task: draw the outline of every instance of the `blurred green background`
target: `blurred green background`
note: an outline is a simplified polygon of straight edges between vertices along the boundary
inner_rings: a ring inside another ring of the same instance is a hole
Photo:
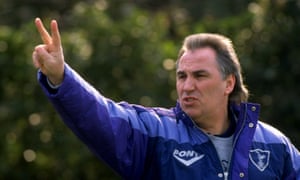
[[[67,1],[55,0],[0,0],[0,128],[0,135],[2,139],[0,145],[0,179],[121,179],[115,173],[99,160],[67,129],[42,92],[36,80],[36,69],[32,66],[31,54],[34,46],[42,42],[34,25],[34,17],[41,17],[48,28],[51,18],[59,21],[66,61],[86,79],[105,95],[117,101],[123,100],[148,106],[159,106],[172,107],[176,100],[174,63],[183,39],[187,34],[202,32],[211,32],[224,34],[233,40],[244,71],[245,81],[251,93],[250,100],[262,104],[261,120],[273,125],[288,136],[298,149],[300,148],[300,99],[299,94],[300,60],[300,0],[203,0],[199,1],[185,0],[71,0]]]

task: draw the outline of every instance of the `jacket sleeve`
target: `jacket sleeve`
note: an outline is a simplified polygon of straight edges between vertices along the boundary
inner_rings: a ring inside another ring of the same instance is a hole
[[[286,144],[286,149],[288,156],[286,156],[286,163],[284,173],[285,171],[284,179],[293,179],[300,180],[300,153],[298,149],[292,144],[288,138],[285,139],[287,146]]]
[[[116,103],[109,99],[103,96],[89,84],[85,81],[71,68],[67,64],[65,65],[64,80],[58,89],[52,89],[47,82],[47,77],[39,71],[38,74],[38,80],[44,92],[50,100],[66,125],[88,146],[90,150],[107,163],[123,177],[127,179],[138,178],[143,171],[143,167],[148,140],[145,126],[139,117],[139,113],[135,110],[134,106],[128,104],[124,102]]]

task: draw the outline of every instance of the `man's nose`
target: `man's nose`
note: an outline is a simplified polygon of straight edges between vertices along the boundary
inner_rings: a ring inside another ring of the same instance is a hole
[[[195,88],[195,80],[192,78],[188,77],[184,83],[183,88],[185,91],[193,91]]]

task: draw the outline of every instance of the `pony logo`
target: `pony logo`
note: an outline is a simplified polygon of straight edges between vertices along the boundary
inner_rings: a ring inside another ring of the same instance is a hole
[[[269,164],[270,155],[270,151],[266,150],[258,149],[253,149],[255,150],[250,150],[250,152],[249,157],[252,163],[262,172],[264,171]]]
[[[189,166],[201,159],[205,156],[204,154],[200,154],[195,151],[189,150],[184,150],[180,151],[176,149],[175,149],[173,153],[173,157],[186,166]]]

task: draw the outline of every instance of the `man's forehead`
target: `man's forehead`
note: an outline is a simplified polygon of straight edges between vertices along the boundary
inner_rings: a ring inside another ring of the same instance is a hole
[[[216,63],[216,54],[214,50],[205,48],[207,49],[201,48],[203,49],[199,49],[191,51],[187,51],[183,54],[179,60],[178,64],[178,68],[181,66],[197,66],[202,64],[203,65],[211,65]]]

